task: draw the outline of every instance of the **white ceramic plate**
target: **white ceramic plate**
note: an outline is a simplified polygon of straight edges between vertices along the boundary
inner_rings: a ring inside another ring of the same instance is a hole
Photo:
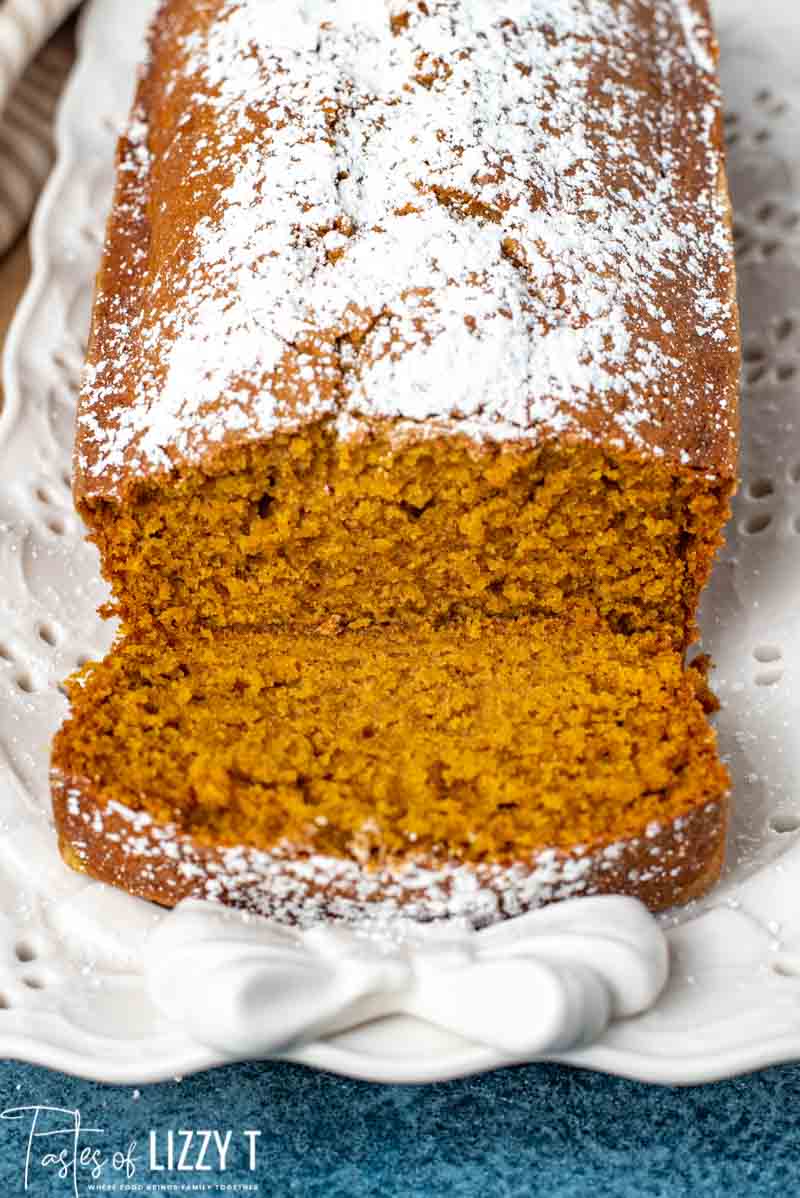
[[[69,496],[69,463],[74,399],[112,175],[114,138],[127,110],[143,30],[153,0],[103,0],[90,8],[82,24],[80,61],[64,99],[57,130],[58,165],[37,212],[33,234],[34,274],[8,343],[4,365],[6,406],[0,418],[0,1053],[101,1080],[136,1083],[201,1069],[231,1058],[201,1046],[148,999],[142,972],[142,947],[160,917],[156,908],[72,874],[60,863],[50,822],[47,777],[49,741],[66,709],[58,684],[84,656],[103,653],[113,634],[93,613],[104,595],[94,551],[85,544]],[[717,6],[728,114],[746,352],[742,486],[725,551],[704,604],[704,646],[715,658],[721,745],[735,778],[735,814],[727,875],[710,899],[664,920],[671,949],[670,982],[655,1007],[646,1014],[618,1021],[593,1046],[557,1058],[644,1080],[685,1083],[713,1079],[800,1056],[800,605],[800,168],[797,115],[800,110],[800,20],[794,0],[753,6],[750,0],[720,0]],[[291,1054],[292,1059],[354,1076],[386,1081],[438,1080],[495,1067],[509,1058],[412,1018],[399,1015],[319,1040]]]

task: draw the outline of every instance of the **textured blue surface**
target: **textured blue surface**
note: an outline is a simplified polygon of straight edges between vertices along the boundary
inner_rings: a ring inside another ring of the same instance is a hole
[[[42,1069],[2,1062],[0,1070],[1,1109],[33,1103],[80,1109],[84,1123],[104,1130],[91,1139],[109,1153],[137,1140],[138,1168],[133,1181],[150,1193],[191,1193],[187,1186],[205,1184],[219,1194],[219,1184],[249,1183],[268,1198],[298,1195],[307,1198],[495,1198],[542,1194],[555,1198],[623,1196],[792,1196],[800,1191],[800,1067],[786,1066],[716,1085],[683,1089],[656,1088],[553,1066],[527,1067],[431,1087],[388,1087],[344,1080],[286,1065],[242,1065],[184,1080],[135,1090],[80,1082]],[[148,1170],[148,1132],[156,1131],[161,1152],[168,1129],[233,1129],[227,1172],[157,1174]],[[0,1123],[0,1196],[7,1198],[22,1192],[27,1121]],[[74,1194],[71,1177],[63,1180],[33,1163],[28,1194],[49,1196]],[[248,1172],[244,1130],[260,1130],[257,1172]],[[89,1172],[80,1171],[79,1193],[91,1193]],[[108,1164],[100,1180],[119,1179]],[[161,1177],[182,1188],[168,1190]]]

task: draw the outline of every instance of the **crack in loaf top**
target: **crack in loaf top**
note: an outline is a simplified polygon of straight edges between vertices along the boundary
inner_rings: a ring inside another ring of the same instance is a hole
[[[156,21],[130,128],[121,145],[117,196],[108,234],[78,420],[78,490],[81,495],[120,495],[130,481],[213,456],[217,447],[254,440],[323,417],[344,435],[386,417],[400,433],[459,432],[478,440],[598,440],[726,476],[735,468],[738,335],[713,36],[702,0],[167,0]]]

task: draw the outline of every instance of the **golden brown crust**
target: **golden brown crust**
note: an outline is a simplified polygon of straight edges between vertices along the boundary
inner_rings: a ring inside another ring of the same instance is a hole
[[[164,478],[173,468],[213,459],[220,446],[268,438],[272,429],[329,417],[349,436],[359,423],[387,422],[405,437],[436,425],[482,438],[587,440],[661,457],[725,479],[735,475],[739,346],[733,261],[713,34],[704,0],[630,0],[574,6],[569,30],[549,25],[535,3],[515,26],[489,5],[487,46],[502,33],[508,53],[505,73],[474,44],[465,15],[484,20],[482,0],[445,0],[409,8],[409,20],[383,29],[341,29],[333,3],[313,65],[252,21],[240,46],[231,32],[246,0],[166,0],[153,29],[151,64],[141,82],[132,127],[120,147],[118,190],[109,228],[77,425],[76,498],[121,497],[143,477]],[[291,175],[275,115],[283,106],[298,135],[293,149],[315,148],[320,172],[340,164],[332,192],[306,192],[302,172]],[[268,218],[241,224],[244,257],[236,261],[230,213],[247,210],[278,177],[263,210],[287,212],[277,260]],[[464,275],[453,265],[440,277],[413,239],[435,220],[460,251]],[[489,71],[508,92],[506,117],[493,123],[490,109],[463,112],[459,97]],[[219,30],[228,30],[227,81],[236,83],[239,60],[260,64],[253,90],[221,84],[207,62]],[[354,46],[364,61],[375,55],[398,90],[375,100],[347,54]],[[419,113],[434,97],[442,150],[425,171],[420,139]],[[500,140],[516,106],[541,132],[515,154]],[[254,276],[262,296],[285,266],[286,287],[256,315],[238,300]],[[306,295],[334,297],[293,324],[285,310],[285,294]],[[443,18],[457,30],[452,52],[430,62],[426,47]],[[360,171],[367,180],[380,173],[409,185],[367,194],[352,183]],[[464,141],[475,137],[488,163],[463,177]],[[283,316],[293,326],[280,356],[265,348]],[[374,264],[398,261],[408,249],[406,276],[389,276]],[[222,271],[198,231],[210,227],[209,244],[227,246]],[[295,277],[300,252],[319,257],[309,277]],[[353,304],[349,259],[362,285]],[[317,205],[325,218],[303,223],[303,212]],[[351,140],[366,147],[355,163],[348,157]],[[409,318],[408,296],[427,296]],[[500,371],[528,353],[517,375]],[[271,275],[258,275],[259,253],[266,256]],[[423,62],[406,80],[399,65]],[[325,107],[327,86],[340,98]]]
[[[53,775],[53,804],[61,853],[68,864],[94,878],[169,908],[185,898],[210,898],[294,925],[326,918],[343,919],[387,918],[407,914],[421,920],[460,915],[479,923],[515,915],[567,896],[598,894],[626,894],[639,898],[655,913],[700,897],[718,880],[724,859],[728,812],[727,795],[699,807],[667,825],[643,827],[639,836],[621,842],[607,841],[565,852],[543,849],[531,865],[519,861],[508,867],[457,866],[426,871],[424,864],[371,872],[349,862],[318,858],[299,847],[267,854],[244,848],[223,849],[198,843],[194,838],[102,800],[85,781]]]

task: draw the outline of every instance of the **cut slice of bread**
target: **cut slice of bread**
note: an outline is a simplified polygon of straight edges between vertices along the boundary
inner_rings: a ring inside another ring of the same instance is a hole
[[[187,895],[222,898],[278,918],[301,922],[324,915],[409,913],[420,919],[458,913],[477,920],[520,911],[565,894],[634,892],[656,910],[693,897],[715,880],[721,866],[728,782],[706,714],[708,695],[701,670],[685,669],[666,636],[614,634],[594,623],[523,619],[450,623],[445,628],[380,629],[329,636],[246,632],[165,645],[162,639],[124,641],[71,685],[72,715],[57,736],[54,754],[55,809],[62,849],[70,862],[97,877],[169,906]]]

